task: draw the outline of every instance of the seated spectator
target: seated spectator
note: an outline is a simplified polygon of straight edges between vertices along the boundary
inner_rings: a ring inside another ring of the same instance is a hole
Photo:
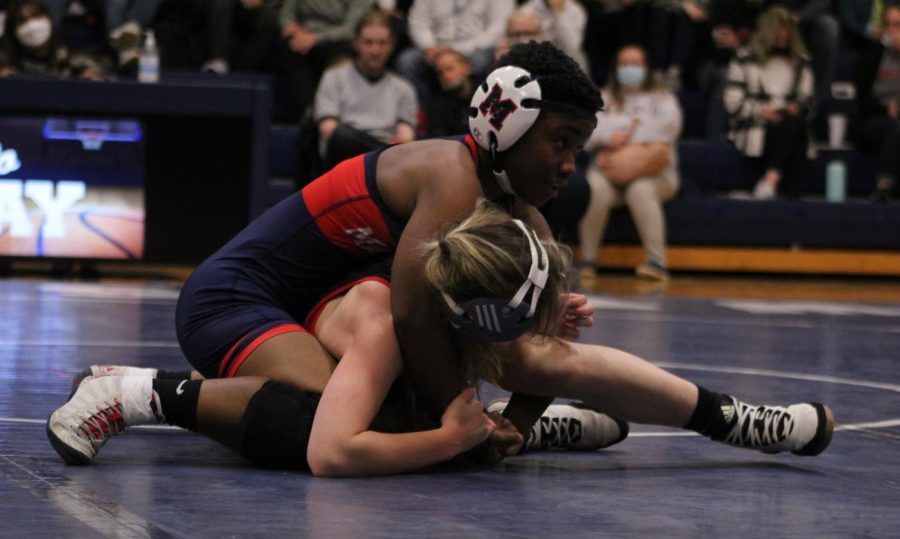
[[[443,137],[468,133],[468,122],[470,103],[477,83],[471,73],[471,66],[466,56],[454,50],[448,49],[439,53],[435,59],[434,66],[440,85],[440,91],[431,95],[426,113],[427,123],[427,132],[429,137]]]
[[[587,74],[588,65],[586,57],[580,48],[583,38],[584,24],[579,30],[571,20],[568,30],[575,32],[580,31],[582,39],[577,40],[568,35],[564,38],[560,37],[565,31],[552,25],[564,23],[554,23],[552,18],[548,19],[549,8],[544,7],[546,13],[540,12],[527,5],[514,11],[510,16],[507,22],[505,33],[495,49],[495,59],[499,59],[503,55],[514,45],[531,41],[549,41],[570,55]],[[542,7],[545,0],[540,0]],[[569,6],[575,6],[570,1]]]
[[[682,114],[674,94],[657,83],[648,69],[646,54],[641,47],[632,45],[621,48],[614,66],[614,77],[603,90],[605,107],[598,115],[598,124],[587,145],[589,151],[594,152],[593,161],[588,165],[587,178],[591,192],[589,205],[579,227],[582,284],[588,288],[595,274],[598,247],[603,236],[611,209],[624,204],[628,206],[645,251],[645,262],[635,269],[638,278],[661,281],[667,280],[666,229],[662,204],[676,195],[679,183],[675,147],[682,126]]]
[[[391,22],[389,16],[379,11],[370,11],[358,24],[352,46],[357,55],[354,60],[329,69],[324,75],[315,97],[314,115],[320,136],[320,149],[327,169],[347,158],[393,143],[409,142],[415,138],[417,107],[415,91],[406,80],[387,70],[387,62],[394,45]]]
[[[543,35],[577,62],[587,74],[589,68],[586,55],[583,49],[587,19],[586,9],[576,0],[527,0],[521,7],[534,11],[541,22]]]
[[[40,75],[56,77],[80,76],[86,78],[100,78],[104,75],[100,66],[83,62],[76,64],[72,62],[67,48],[60,43],[51,13],[42,0],[13,0],[8,3],[7,7],[3,37],[0,43],[0,75]]]
[[[646,46],[650,65],[657,78],[675,92],[680,87],[682,74],[694,49],[695,35],[698,28],[708,17],[708,8],[709,0],[652,0],[648,13]]]
[[[240,72],[263,71],[270,71],[275,68],[272,62],[279,34],[278,29],[278,10],[282,0],[207,0],[207,19],[208,51],[207,58],[200,70],[220,74],[225,74],[232,70]]]
[[[512,46],[533,41],[541,42],[550,40],[547,35],[543,30],[541,19],[534,10],[526,8],[519,8],[512,13],[507,21],[505,32],[503,36],[495,48],[494,57],[495,60],[507,53]]]
[[[759,15],[756,33],[748,47],[741,49],[729,66],[728,85],[724,96],[726,108],[731,118],[729,137],[740,151],[749,157],[762,159],[765,172],[754,188],[753,195],[755,199],[773,199],[777,193],[799,196],[807,159],[808,141],[807,121],[813,101],[813,76],[805,46],[798,30],[794,16],[786,8],[775,6]]]
[[[371,10],[374,4],[372,0],[331,0],[327,2],[316,0],[284,0],[279,15],[279,23],[286,46],[283,68],[286,72],[296,104],[302,114],[312,101],[319,79],[326,68],[351,55],[351,43],[354,29],[362,18]]]
[[[857,140],[861,149],[877,153],[876,186],[872,199],[885,202],[898,193],[898,175],[900,171],[900,5],[889,5],[884,10],[881,43],[873,44],[861,54],[857,67],[856,79],[858,114]]]
[[[494,50],[501,38],[508,19],[514,8],[514,0],[471,0],[464,2],[441,0],[414,0],[408,15],[408,28],[413,46],[399,53],[396,64],[397,72],[411,81],[415,86],[420,103],[426,106],[434,81],[433,63],[439,51],[449,48],[460,52],[469,58],[474,75],[479,79],[485,77],[494,60]]]

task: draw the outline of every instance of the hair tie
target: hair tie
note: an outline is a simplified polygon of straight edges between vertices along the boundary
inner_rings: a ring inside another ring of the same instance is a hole
[[[445,240],[447,239],[442,239],[438,241],[438,246],[442,255],[449,257],[450,255],[450,248],[449,243]]]

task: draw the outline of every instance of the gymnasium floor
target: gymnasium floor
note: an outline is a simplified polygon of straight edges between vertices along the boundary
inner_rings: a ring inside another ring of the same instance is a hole
[[[93,363],[117,363],[175,368],[185,367],[172,331],[177,279],[140,284],[132,280],[87,283],[21,279],[0,280],[0,520],[0,537],[394,537],[900,537],[900,287],[896,281],[679,277],[666,289],[647,287],[621,275],[601,280],[593,299],[599,309],[597,323],[582,339],[627,349],[712,389],[735,393],[750,402],[786,403],[820,399],[833,407],[839,425],[830,448],[819,457],[770,456],[723,446],[677,430],[635,426],[628,440],[610,449],[592,453],[545,452],[516,457],[492,469],[439,469],[397,477],[331,480],[250,467],[237,454],[197,435],[166,428],[132,430],[108,443],[91,467],[65,467],[45,439],[44,420],[68,395],[71,373]]]

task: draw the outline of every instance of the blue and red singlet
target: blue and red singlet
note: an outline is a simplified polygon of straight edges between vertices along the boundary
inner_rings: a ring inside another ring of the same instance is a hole
[[[376,271],[371,268],[372,260],[393,254],[405,223],[386,206],[377,188],[375,170],[381,149],[345,161],[264,213],[197,268],[184,285],[176,309],[176,331],[181,348],[191,364],[207,378],[233,376],[243,362],[260,344],[277,335],[291,331],[304,331],[307,317],[318,312],[317,305],[363,280],[374,278],[388,281],[389,266],[383,263]],[[478,154],[473,140],[467,136],[457,139],[467,145],[476,160]]]

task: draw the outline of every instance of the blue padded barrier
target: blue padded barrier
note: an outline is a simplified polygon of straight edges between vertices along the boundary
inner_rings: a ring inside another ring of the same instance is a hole
[[[669,244],[676,245],[828,248],[900,250],[900,205],[863,202],[830,203],[823,201],[793,200],[777,200],[763,202],[710,197],[702,198],[677,198],[665,206]],[[638,236],[626,209],[617,209],[611,216],[605,243],[639,244]]]
[[[299,127],[295,125],[273,125],[270,129],[269,150],[270,176],[280,176],[297,178],[298,169]]]

